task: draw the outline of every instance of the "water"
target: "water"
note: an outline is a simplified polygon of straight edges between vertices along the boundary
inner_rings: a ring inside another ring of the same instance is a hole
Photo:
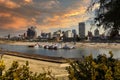
[[[96,58],[99,54],[103,54],[103,53],[107,55],[108,57],[109,55],[109,51],[112,51],[114,55],[114,58],[120,58],[120,49],[111,49],[97,48],[81,48],[69,50],[62,50],[64,49],[56,50],[51,50],[40,48],[30,48],[26,46],[13,45],[1,44],[0,43],[0,48],[1,48],[11,51],[20,52],[28,54],[38,54],[46,56],[62,57],[67,58],[81,58],[82,56],[86,56],[92,54],[94,58],[95,56]]]

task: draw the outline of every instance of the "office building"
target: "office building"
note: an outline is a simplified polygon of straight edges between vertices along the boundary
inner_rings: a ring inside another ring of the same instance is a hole
[[[37,36],[36,27],[30,26],[32,27],[28,28],[27,33],[27,38],[30,39],[35,39]]]
[[[96,29],[94,31],[94,36],[98,37],[99,35],[99,31],[100,30]]]
[[[73,32],[72,34],[71,30],[67,30],[65,33],[66,38],[73,38]]]
[[[79,37],[81,38],[85,38],[85,23],[84,22],[80,22],[79,25]]]
[[[73,35],[76,35],[77,33],[75,29],[72,30]]]

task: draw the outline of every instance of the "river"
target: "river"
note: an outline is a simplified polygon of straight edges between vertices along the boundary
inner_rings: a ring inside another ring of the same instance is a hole
[[[40,48],[30,48],[26,46],[14,45],[0,44],[0,48],[2,48],[9,51],[19,52],[27,54],[38,54],[46,56],[60,57],[69,58],[80,58],[84,56],[86,56],[92,54],[94,58],[95,57],[96,57],[100,54],[107,54],[105,55],[109,56],[109,51],[112,51],[114,55],[114,58],[120,58],[120,49],[114,49],[100,48],[80,48],[69,50],[62,50],[64,49],[56,50],[51,50]]]

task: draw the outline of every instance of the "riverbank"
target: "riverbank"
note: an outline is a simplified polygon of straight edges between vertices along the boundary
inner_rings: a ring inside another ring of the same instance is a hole
[[[87,42],[89,43],[77,43],[77,47],[88,48],[102,48],[115,49],[120,49],[120,43],[93,43]]]
[[[75,47],[80,48],[90,48],[88,47],[93,48],[112,48],[119,49],[120,47],[120,43],[95,43],[91,42],[93,43],[89,42],[76,42]],[[47,45],[54,43],[52,42],[21,42],[17,41],[19,42],[13,41],[0,41],[0,44],[4,44],[15,45],[22,45],[26,46],[31,45],[35,45],[37,43],[41,45],[45,45],[49,44]],[[68,44],[69,45],[74,45],[74,42],[65,42],[67,43],[62,43],[62,45]]]
[[[18,61],[20,65],[26,64],[25,63],[27,60],[29,63],[30,70],[33,72],[42,73],[49,71],[50,71],[52,75],[61,80],[62,80],[66,79],[65,80],[69,78],[67,78],[68,74],[66,70],[66,67],[70,65],[67,63],[58,63],[45,61],[33,59],[27,58],[16,56],[9,55],[7,54],[8,55],[4,54],[2,58],[3,59],[6,66],[6,69],[8,69],[11,65],[13,61]]]

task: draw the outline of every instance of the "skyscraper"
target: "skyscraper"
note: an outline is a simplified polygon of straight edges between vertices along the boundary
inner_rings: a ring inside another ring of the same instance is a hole
[[[85,38],[85,23],[84,22],[80,22],[79,25],[79,37],[81,38]]]
[[[30,39],[35,39],[37,36],[36,27],[31,26],[33,27],[28,28],[27,33],[27,38]]]
[[[74,35],[78,34],[77,33],[75,29],[72,29],[73,36]]]
[[[100,30],[96,29],[94,31],[94,36],[99,36],[99,31]]]

